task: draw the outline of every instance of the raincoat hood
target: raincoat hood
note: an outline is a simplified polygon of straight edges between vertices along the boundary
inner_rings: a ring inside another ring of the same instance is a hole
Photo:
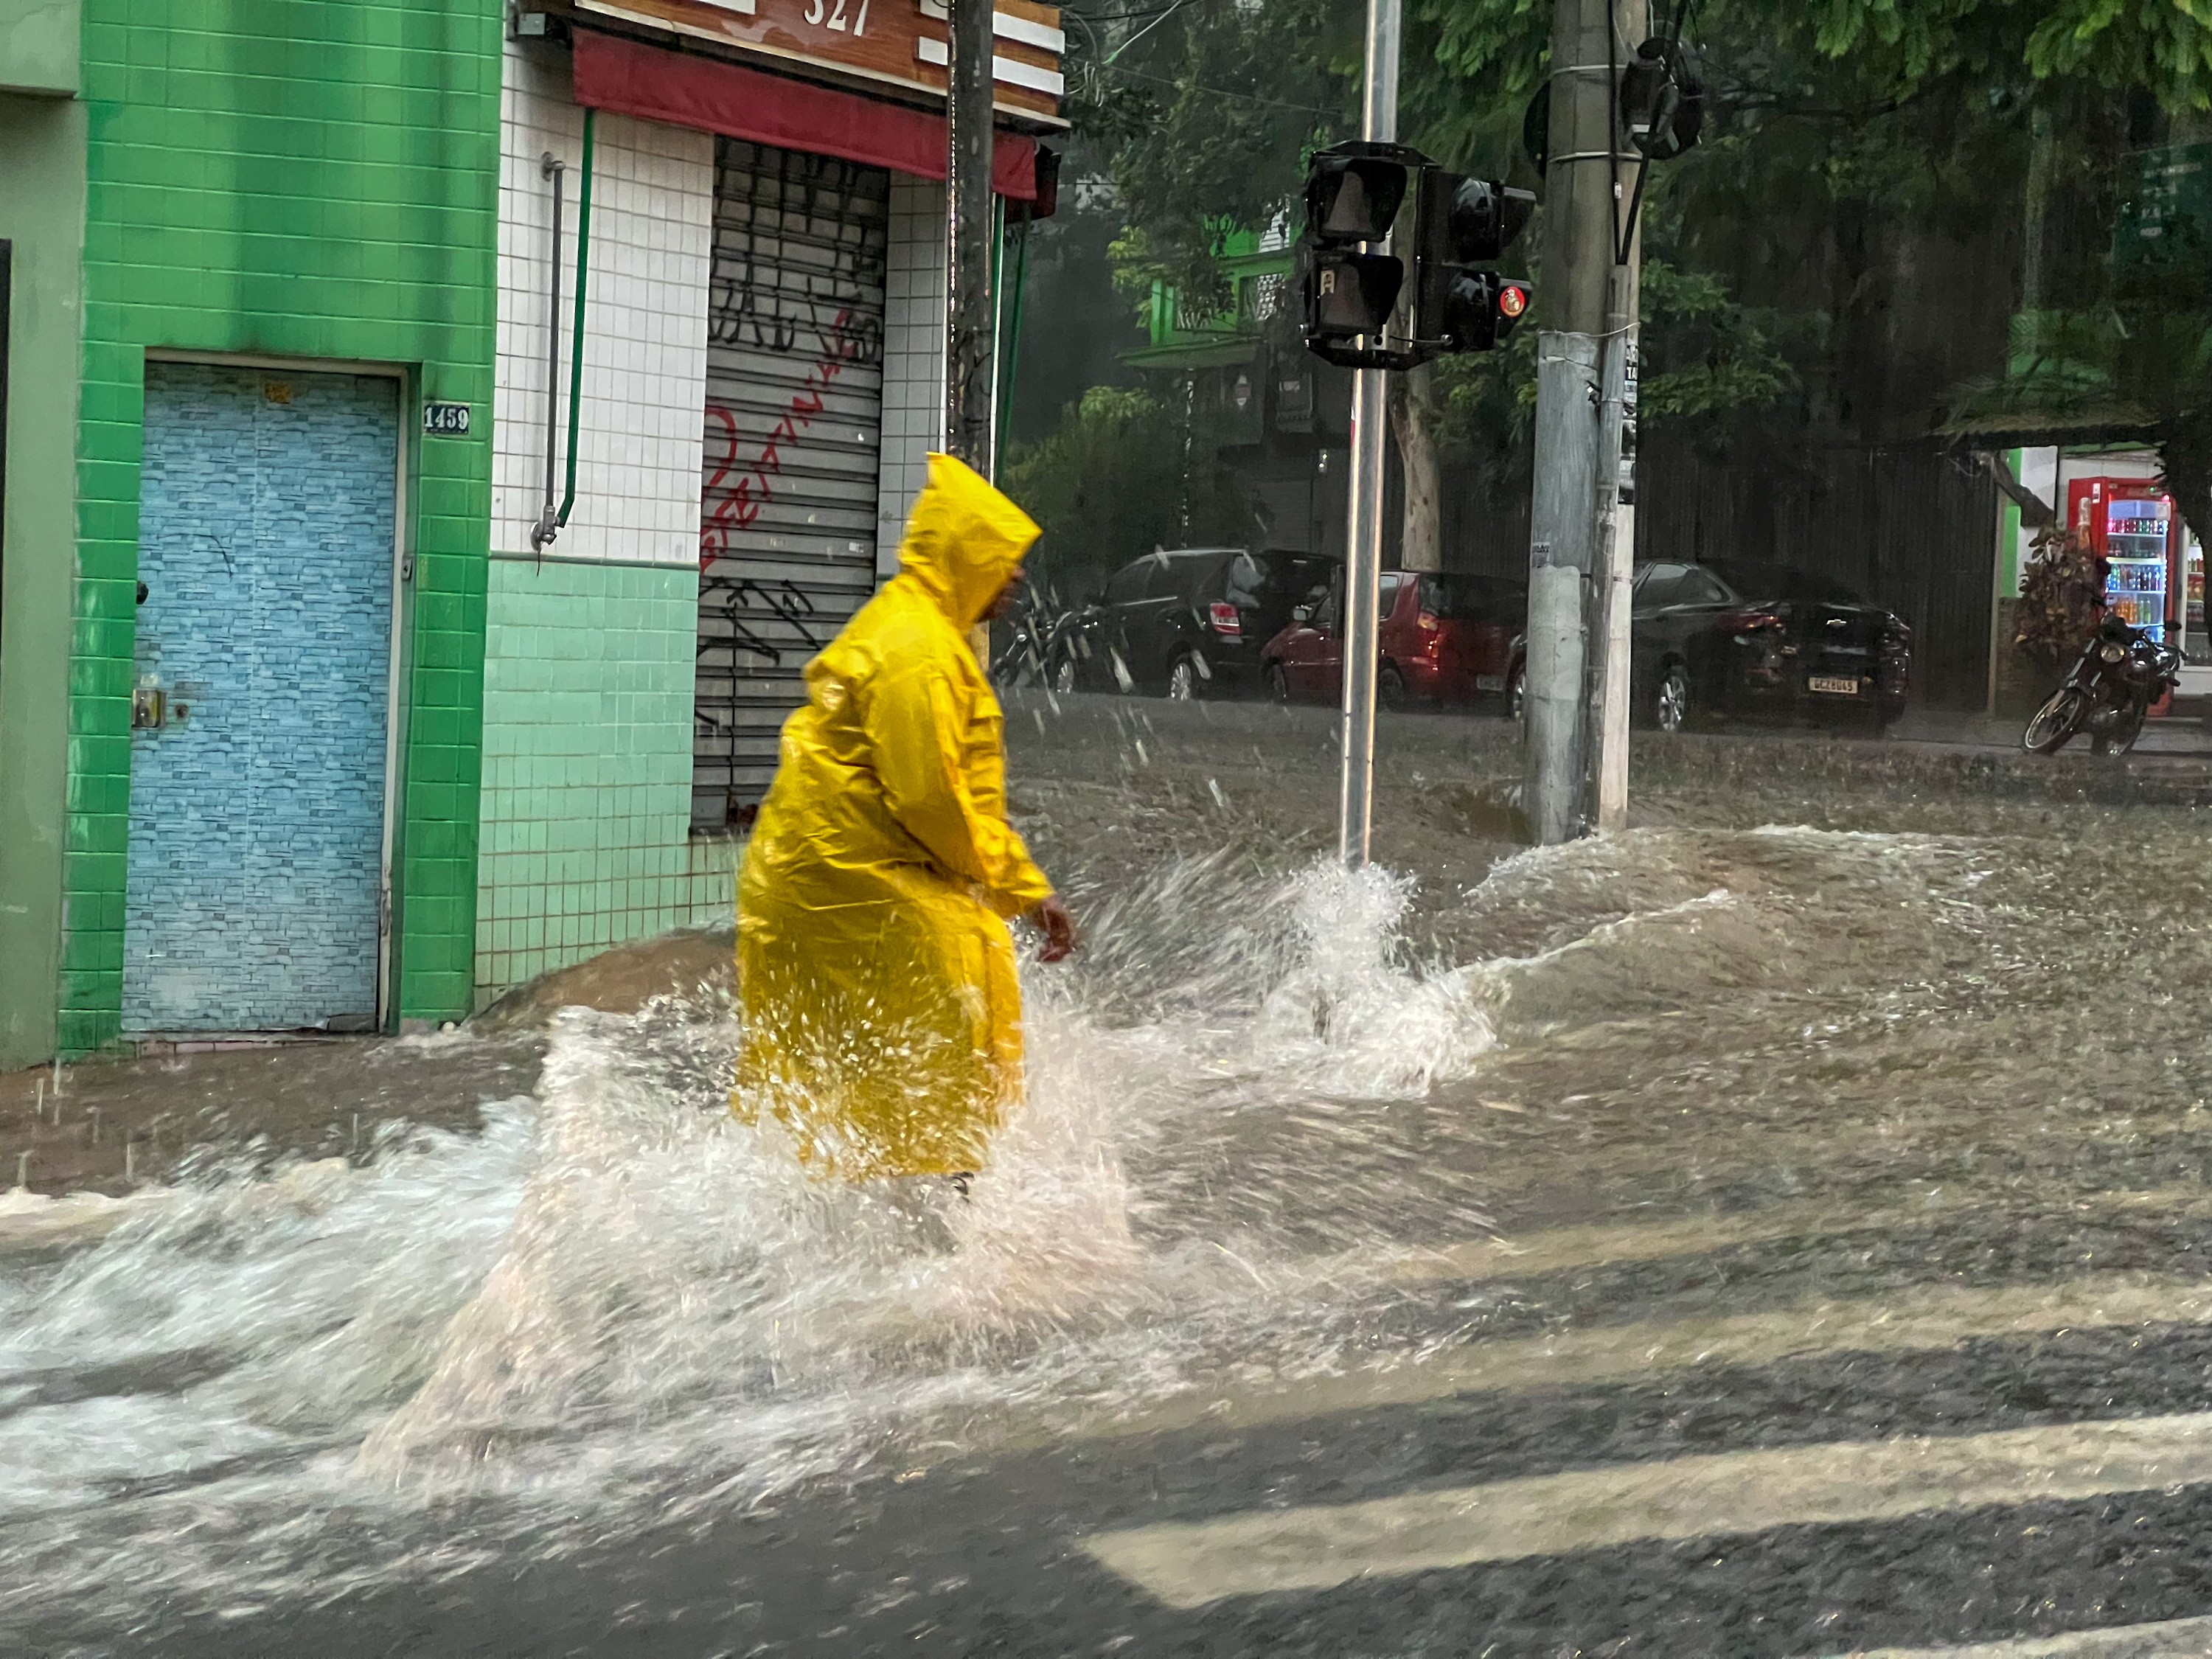
[[[901,574],[914,578],[960,629],[976,623],[1015,573],[1040,533],[1039,526],[1012,501],[963,463],[949,455],[932,452],[927,457],[928,479],[908,520],[900,548]]]

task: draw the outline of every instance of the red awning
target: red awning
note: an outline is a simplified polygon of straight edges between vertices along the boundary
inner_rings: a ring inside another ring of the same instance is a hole
[[[574,97],[580,105],[882,167],[933,180],[945,178],[948,142],[942,116],[706,58],[659,49],[580,28],[574,33]],[[994,134],[994,190],[1002,197],[1025,201],[1036,199],[1035,140],[1003,131]]]

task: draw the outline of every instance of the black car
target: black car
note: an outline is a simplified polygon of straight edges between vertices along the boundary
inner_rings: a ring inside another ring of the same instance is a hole
[[[1887,726],[1902,714],[1911,679],[1911,632],[1897,617],[1831,578],[1776,565],[1654,562],[1636,572],[1632,607],[1632,681],[1641,716],[1666,731],[1678,731],[1702,716],[1768,714]]]
[[[1326,585],[1332,562],[1320,555],[1218,547],[1156,550],[1119,569],[1085,609],[1048,668],[1048,683],[1064,690],[1139,691],[1183,700],[1253,691],[1261,687],[1261,648],[1291,621],[1292,611],[1316,586]]]

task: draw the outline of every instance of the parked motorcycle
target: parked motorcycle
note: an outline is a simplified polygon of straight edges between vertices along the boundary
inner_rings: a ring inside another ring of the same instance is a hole
[[[1062,608],[1049,588],[1042,593],[1023,591],[1008,618],[1010,632],[1006,645],[994,655],[988,672],[994,684],[1002,688],[1042,685],[1054,690],[1072,690],[1072,673],[1067,685],[1060,684],[1062,664],[1072,661],[1072,634],[1075,613]]]
[[[1062,609],[1045,633],[1042,657],[1042,684],[1054,692],[1072,693],[1079,687],[1079,661],[1090,654],[1089,629],[1096,616],[1096,607],[1085,605]]]
[[[2179,684],[2179,653],[2115,615],[2107,614],[2064,682],[2032,717],[2022,737],[2024,748],[2040,754],[2055,753],[2080,732],[2088,732],[2094,753],[2129,753],[2138,738],[2150,708]]]

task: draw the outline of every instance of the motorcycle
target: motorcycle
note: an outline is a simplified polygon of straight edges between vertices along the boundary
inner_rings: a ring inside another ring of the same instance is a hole
[[[1063,609],[1046,632],[1042,659],[1042,684],[1054,692],[1071,693],[1079,689],[1079,663],[1091,655],[1091,632],[1098,614],[1095,606]]]
[[[2080,732],[2088,732],[2094,753],[2130,752],[2137,740],[2150,708],[2179,685],[2179,653],[2115,615],[2106,614],[2064,682],[2031,718],[2022,737],[2023,747],[2039,754],[2054,754]]]
[[[1024,590],[1008,619],[1011,632],[1006,647],[995,653],[988,672],[993,683],[1003,689],[1041,684],[1055,690],[1073,689],[1071,633],[1075,614],[1060,609],[1049,589],[1041,596]],[[1070,684],[1059,684],[1064,676]]]

